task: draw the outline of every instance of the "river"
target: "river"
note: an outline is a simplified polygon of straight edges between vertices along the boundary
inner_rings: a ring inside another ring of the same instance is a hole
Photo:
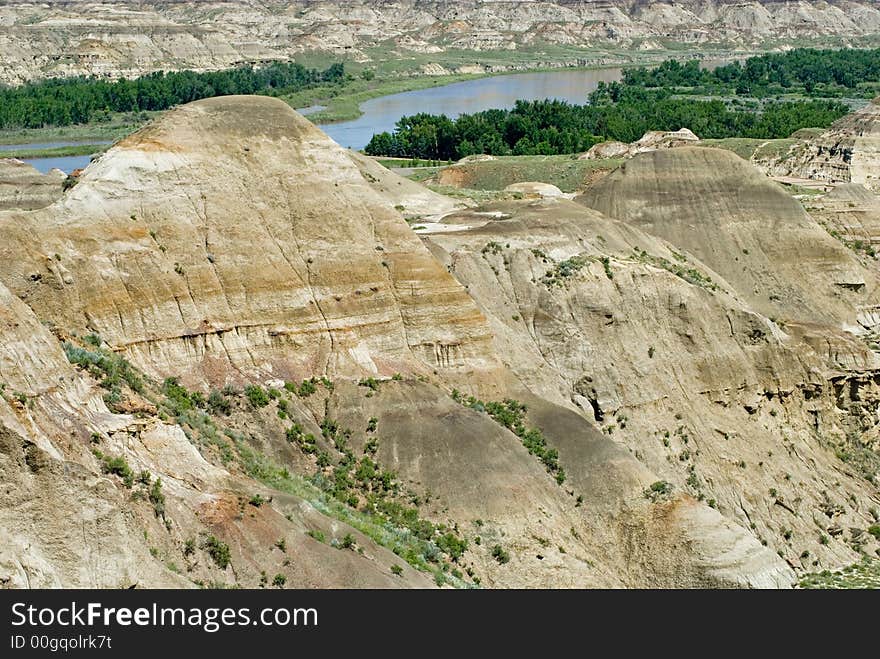
[[[552,98],[582,105],[600,81],[608,82],[620,80],[623,72],[618,68],[588,70],[576,69],[494,76],[420,90],[400,93],[369,100],[359,106],[364,115],[355,120],[322,125],[322,129],[340,145],[358,150],[364,148],[374,134],[393,130],[396,123],[401,117],[426,112],[433,114],[445,114],[451,118],[493,108],[512,108],[516,100],[538,100]]]
[[[620,68],[600,69],[566,69],[542,72],[501,75],[385,96],[369,100],[360,105],[362,116],[354,120],[321,125],[322,129],[338,144],[358,150],[363,149],[374,134],[393,130],[396,123],[401,117],[426,112],[433,114],[445,114],[451,118],[492,108],[511,108],[517,100],[541,100],[549,97],[581,105],[600,82],[619,81],[623,75]],[[29,159],[25,160],[44,173],[55,167],[68,173],[74,169],[85,167],[90,161],[90,156],[73,156]],[[6,150],[42,147],[42,145],[11,145],[0,150]],[[300,109],[306,115],[323,109],[322,105]],[[716,61],[703,61],[703,68],[713,68],[722,62]],[[45,147],[65,145],[58,143]]]
[[[74,170],[86,167],[89,163],[92,156],[88,155],[80,156],[57,156],[21,159],[26,163],[30,164],[42,173],[46,173],[52,169],[56,168],[68,173]],[[80,142],[59,141],[44,143],[29,143],[5,145],[0,145],[0,158],[4,157],[3,152],[44,150],[87,144],[99,147],[110,143],[105,141],[84,143]]]

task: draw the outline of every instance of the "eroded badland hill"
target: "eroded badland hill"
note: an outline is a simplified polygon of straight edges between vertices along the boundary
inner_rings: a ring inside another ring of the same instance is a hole
[[[598,0],[425,2],[412,0],[391,3],[377,0],[270,2],[246,2],[241,0],[150,2],[71,0],[44,2],[5,0],[0,3],[0,82],[17,83],[40,78],[87,74],[117,76],[134,76],[157,70],[229,68],[239,63],[289,59],[302,53],[329,52],[367,63],[383,57],[413,60],[413,66],[430,73],[480,70],[478,58],[451,63],[443,55],[515,50],[532,51],[531,64],[620,61],[609,53],[617,48],[629,52],[711,48],[764,50],[783,44],[796,45],[831,38],[851,42],[875,38],[880,28],[880,10],[872,0]]]
[[[0,579],[6,586],[164,586],[431,587],[442,584],[500,587],[789,587],[803,574],[842,567],[876,553],[878,400],[876,261],[847,247],[822,226],[851,208],[828,194],[825,215],[811,215],[783,189],[731,152],[689,146],[638,154],[575,197],[509,199],[472,207],[432,192],[340,147],[281,101],[263,97],[220,97],[179,107],[112,147],[64,191],[0,212],[0,472],[2,476]],[[877,221],[873,194],[860,187],[859,227]]]

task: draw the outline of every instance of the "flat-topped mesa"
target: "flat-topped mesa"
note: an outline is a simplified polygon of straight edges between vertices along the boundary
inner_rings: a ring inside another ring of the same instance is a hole
[[[35,212],[0,215],[3,236],[0,279],[39,314],[69,331],[94,332],[149,372],[217,382],[245,377],[305,377],[316,374],[355,376],[440,371],[453,379],[491,371],[496,367],[487,322],[465,291],[427,251],[392,204],[370,187],[379,181],[345,151],[281,101],[265,97],[221,97],[184,105],[119,143],[86,169],[76,186],[52,207]]]
[[[724,277],[740,295],[764,315],[789,321],[818,322],[838,327],[857,328],[860,308],[874,303],[876,274],[861,265],[856,256],[807,214],[798,201],[748,163],[731,152],[705,147],[683,147],[638,155],[588,189],[579,201],[612,217],[621,219],[688,251]]]

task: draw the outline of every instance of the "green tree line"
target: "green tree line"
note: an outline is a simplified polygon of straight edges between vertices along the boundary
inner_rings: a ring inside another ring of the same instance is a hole
[[[176,105],[214,96],[242,94],[282,95],[316,86],[341,82],[345,79],[344,65],[337,63],[322,71],[287,62],[277,62],[263,67],[244,66],[222,71],[198,73],[193,71],[159,72],[132,79],[106,80],[90,77],[51,79],[21,86],[0,88],[0,129],[21,128],[36,128],[90,123],[107,119],[112,112],[127,112],[164,110]]]
[[[654,68],[635,68],[624,71],[623,80],[626,85],[650,88],[685,88],[694,93],[728,93],[764,97],[785,93],[800,92],[813,96],[831,97],[862,95],[860,88],[864,88],[865,94],[874,95],[876,87],[865,83],[880,83],[880,49],[857,49],[825,50],[800,48],[783,53],[766,54],[749,58],[743,63],[735,62],[709,70],[701,68],[698,61],[692,60],[685,63],[669,60]]]
[[[392,134],[387,132],[375,135],[365,149],[368,155],[448,160],[479,153],[495,155],[549,155],[581,152],[604,140],[634,141],[650,130],[673,130],[688,128],[703,138],[747,137],[768,139],[787,137],[797,130],[806,127],[825,127],[850,111],[846,105],[832,100],[824,100],[754,103],[732,108],[722,100],[702,100],[674,97],[668,90],[648,89],[619,83],[601,84],[590,96],[588,104],[576,105],[556,100],[518,101],[512,109],[493,109],[451,119],[445,115],[420,114],[401,118]]]

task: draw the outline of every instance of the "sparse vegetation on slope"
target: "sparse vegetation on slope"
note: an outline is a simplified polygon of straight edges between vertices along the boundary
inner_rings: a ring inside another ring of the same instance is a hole
[[[634,248],[634,256],[641,262],[662,268],[692,284],[715,292],[718,288],[717,284],[708,276],[688,264],[685,256],[676,253],[675,256],[679,262],[675,263],[663,257],[654,256],[638,248]]]
[[[452,395],[453,399],[470,408],[488,414],[493,420],[502,425],[520,438],[528,451],[539,459],[560,485],[564,483],[566,478],[565,472],[559,461],[558,450],[547,446],[546,439],[538,428],[531,428],[525,425],[526,405],[516,400],[506,399],[501,402],[484,402],[472,396],[463,396],[458,390],[453,390]]]
[[[831,571],[825,570],[821,572],[806,574],[799,581],[799,587],[807,589],[880,589],[880,560],[864,557],[860,562],[855,563],[840,570]]]
[[[106,348],[102,347],[103,341],[96,335],[89,335],[84,339],[88,347],[77,346],[68,342],[63,344],[66,356],[70,362],[88,371],[101,385],[106,390],[105,401],[111,406],[121,401],[121,387],[126,384],[133,392],[142,393],[144,389],[144,382],[142,377],[125,359]]]
[[[443,582],[464,587],[465,581],[449,573],[468,548],[468,542],[449,526],[432,522],[422,517],[417,507],[404,504],[395,474],[379,465],[374,456],[378,440],[374,438],[364,448],[364,454],[358,458],[349,446],[351,432],[327,417],[321,423],[322,433],[334,446],[340,457],[334,458],[324,452],[318,456],[316,472],[311,478],[296,474],[281,466],[251,446],[243,434],[228,426],[227,416],[233,410],[235,398],[243,396],[248,405],[238,407],[256,413],[274,400],[280,404],[279,392],[273,397],[260,385],[250,385],[241,392],[230,389],[213,392],[214,406],[200,393],[186,389],[176,377],[167,378],[158,388],[119,355],[105,369],[125,373],[141,394],[172,416],[181,424],[190,440],[211,459],[211,447],[219,448],[219,458],[226,464],[237,463],[248,476],[271,488],[301,497],[325,514],[352,526],[398,555],[419,570],[442,576]],[[101,463],[103,471],[120,477],[126,487],[131,488],[137,477],[124,458],[107,456],[95,448],[94,453]],[[153,480],[147,472],[140,477],[147,487],[146,495],[157,516],[164,518],[165,502],[161,479]],[[230,548],[213,534],[201,544],[219,568],[225,569],[231,562]],[[295,421],[287,432],[287,438],[309,455],[317,452],[315,436],[304,432],[300,422]],[[94,357],[83,357],[84,348],[66,343],[67,353],[75,363],[94,364]],[[246,501],[250,505],[259,508],[272,501],[257,492]],[[349,535],[332,542],[341,549],[356,548],[354,538]],[[371,392],[378,389],[378,381],[369,377],[362,384]],[[379,420],[372,418],[365,421],[368,432],[376,432]],[[307,382],[322,384],[327,392],[332,390],[333,382],[322,379]],[[323,532],[315,531],[310,534],[323,543]],[[134,390],[119,390],[120,399]],[[291,388],[296,396],[301,392],[299,386]]]

